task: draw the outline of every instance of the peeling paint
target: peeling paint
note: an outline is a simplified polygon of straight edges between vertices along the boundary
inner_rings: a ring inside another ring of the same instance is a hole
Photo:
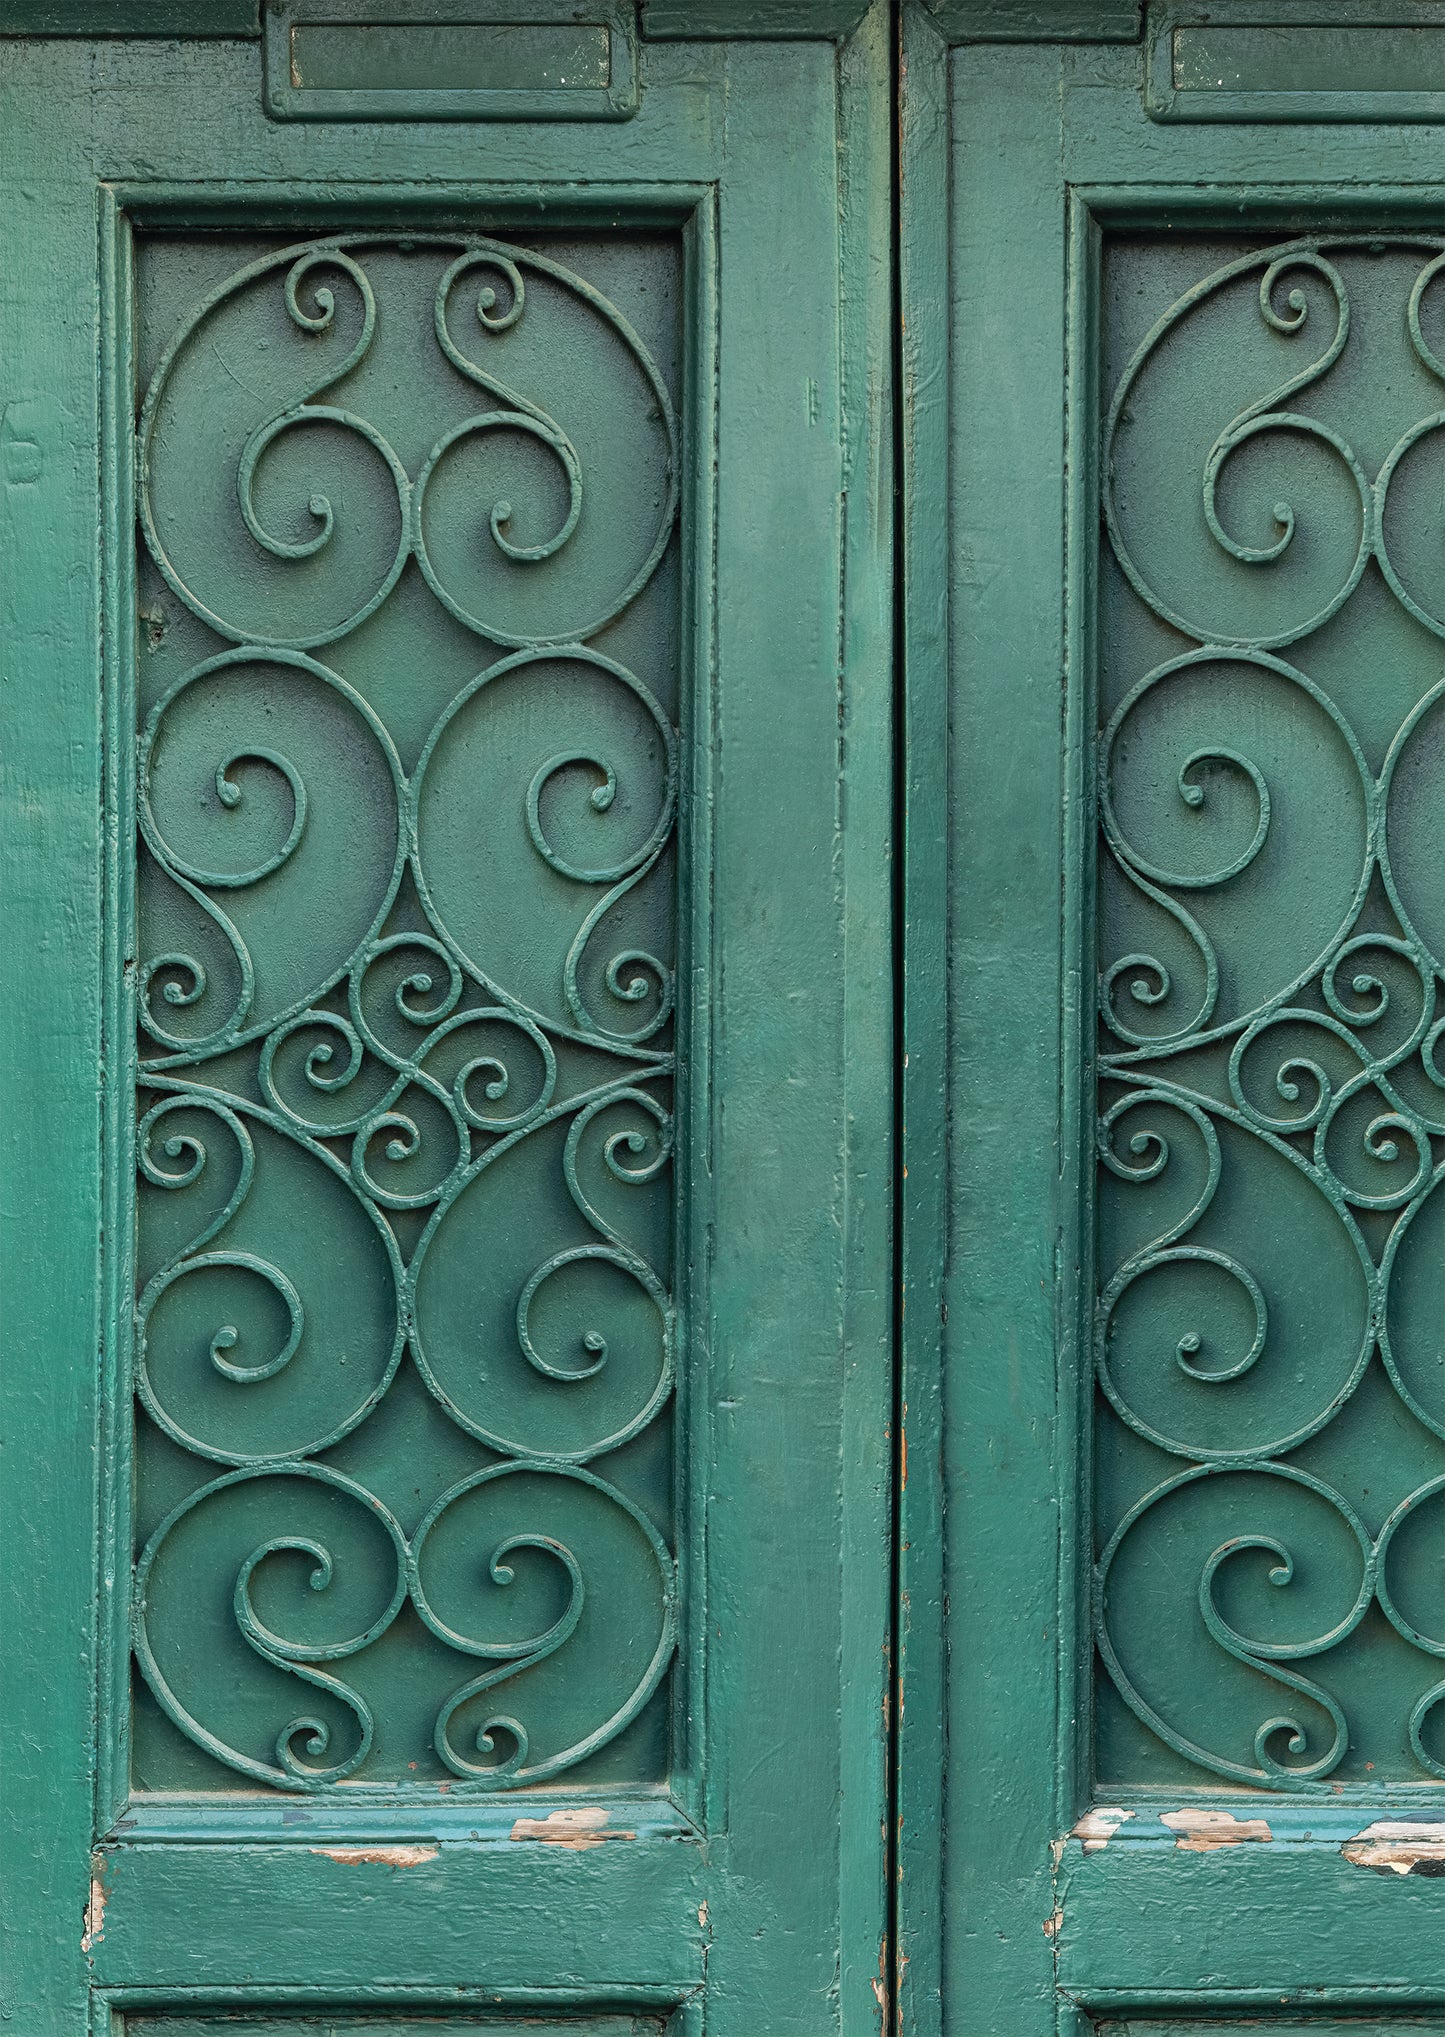
[[[1207,1852],[1248,1842],[1270,1842],[1273,1836],[1268,1823],[1262,1819],[1239,1819],[1227,1811],[1188,1807],[1161,1815],[1160,1823],[1177,1834],[1176,1849],[1193,1852]]]
[[[103,1941],[106,1898],[103,1882],[103,1862],[97,1855],[93,1862],[88,1901],[85,1908],[81,1952],[88,1955]]]
[[[709,1906],[705,1899],[699,1906],[697,1914],[699,1927],[706,1932],[709,1922]]]
[[[1354,1865],[1399,1875],[1445,1876],[1445,1822],[1387,1821],[1374,1822],[1344,1844],[1341,1850],[1345,1859]]]
[[[398,1868],[420,1866],[438,1858],[438,1848],[434,1846],[412,1845],[371,1845],[357,1847],[311,1848],[310,1852],[343,1865],[377,1864]]]
[[[1044,1923],[1042,1927],[1046,1939],[1052,1940],[1057,1934],[1063,1924],[1063,1913],[1062,1909],[1056,1909],[1053,1913]]]
[[[584,1850],[609,1840],[636,1840],[635,1830],[606,1829],[609,1813],[603,1805],[555,1810],[544,1819],[518,1818],[513,1825],[510,1835],[512,1840],[538,1841],[576,1850]]]
[[[1121,1825],[1134,1817],[1136,1813],[1128,1809],[1105,1807],[1094,1807],[1077,1822],[1068,1836],[1082,1840],[1084,1853],[1092,1853],[1101,1850],[1107,1845]]]

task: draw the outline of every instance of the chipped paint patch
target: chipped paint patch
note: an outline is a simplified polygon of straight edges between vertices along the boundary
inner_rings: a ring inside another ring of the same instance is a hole
[[[709,1922],[709,1906],[705,1899],[699,1906],[697,1914],[699,1927],[706,1932]]]
[[[94,1857],[88,1899],[85,1909],[81,1945],[82,1954],[88,1954],[103,1941],[106,1898],[103,1882],[103,1863],[99,1855]]]
[[[1160,1823],[1177,1834],[1175,1849],[1202,1853],[1247,1842],[1270,1842],[1273,1836],[1268,1823],[1262,1819],[1240,1819],[1225,1811],[1188,1807],[1161,1815]]]
[[[1042,1927],[1046,1939],[1052,1940],[1057,1934],[1063,1923],[1063,1913],[1062,1909],[1056,1909],[1050,1917],[1044,1923]]]
[[[1121,1825],[1134,1817],[1136,1813],[1127,1809],[1095,1806],[1080,1819],[1068,1836],[1082,1841],[1084,1853],[1098,1852],[1107,1845]]]
[[[1354,1865],[1399,1875],[1445,1876],[1445,1822],[1386,1821],[1372,1823],[1342,1847],[1343,1857]]]
[[[629,1830],[605,1830],[609,1814],[604,1806],[592,1806],[556,1810],[543,1819],[520,1818],[515,1821],[510,1834],[511,1839],[537,1841],[582,1851],[609,1840],[635,1840],[636,1832]]]
[[[311,1848],[313,1853],[343,1865],[377,1864],[398,1868],[414,1867],[433,1861],[438,1857],[438,1848],[419,1845],[371,1845],[355,1847]]]

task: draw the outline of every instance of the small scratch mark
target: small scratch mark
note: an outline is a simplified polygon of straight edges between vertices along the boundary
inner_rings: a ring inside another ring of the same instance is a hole
[[[1273,1835],[1267,1822],[1262,1819],[1238,1819],[1232,1813],[1201,1808],[1184,1808],[1176,1812],[1162,1814],[1160,1821],[1165,1827],[1177,1833],[1176,1850],[1207,1852],[1248,1842],[1270,1842]]]
[[[1105,1848],[1120,1826],[1135,1816],[1135,1812],[1127,1809],[1104,1807],[1094,1807],[1080,1819],[1068,1836],[1082,1840],[1084,1853],[1093,1853]]]
[[[520,1818],[515,1821],[510,1836],[513,1840],[539,1841],[575,1850],[584,1850],[609,1840],[635,1840],[636,1832],[629,1830],[605,1830],[609,1814],[604,1806],[585,1806],[554,1811],[543,1819]]]
[[[262,393],[256,389],[232,368],[221,353],[213,337],[209,342],[210,350],[220,368],[245,394],[262,401]]]
[[[310,1852],[343,1865],[377,1864],[398,1868],[414,1867],[433,1861],[438,1857],[438,1848],[419,1845],[373,1845],[356,1847],[310,1848]]]
[[[106,1898],[103,1882],[103,1861],[97,1854],[93,1859],[89,1895],[84,1914],[84,1924],[81,1946],[82,1953],[88,1954],[103,1941]]]
[[[1343,1855],[1351,1864],[1400,1875],[1445,1876],[1445,1822],[1387,1821],[1374,1822],[1341,1847]]]

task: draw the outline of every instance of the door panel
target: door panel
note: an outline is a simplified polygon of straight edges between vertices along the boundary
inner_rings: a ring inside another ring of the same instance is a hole
[[[928,400],[904,425],[910,526],[942,518],[947,540],[908,558],[909,806],[949,814],[948,892],[914,866],[908,939],[947,938],[948,980],[911,991],[905,1086],[909,1306],[927,1310],[904,1341],[909,1462],[944,1462],[942,1491],[905,1499],[903,1667],[934,1592],[950,1637],[946,1756],[904,1726],[901,1838],[911,2013],[958,2031],[1187,2027],[1168,2012],[1311,2006],[1394,2029],[1444,1996],[1437,1873],[1445,1820],[1439,1584],[1445,1525],[1435,1195],[1444,1148],[1433,1043],[1440,986],[1438,833],[1440,262],[1434,131],[1374,95],[1412,46],[1377,28],[1358,106],[1341,90],[1323,127],[1245,94],[1200,122],[1156,120],[1133,30],[1103,17],[1015,24],[968,6],[905,15],[904,379]],[[927,1773],[942,1758],[949,1774],[943,1848],[928,1824]],[[945,241],[952,287],[945,322],[929,277]],[[930,1572],[929,1507],[943,1510],[943,1560]],[[952,1149],[936,1154],[928,1120],[953,1124]]]
[[[6,1518],[17,1555],[5,1649],[3,1921],[11,2010],[36,2032],[209,2030],[477,2028],[481,2009],[584,2029],[874,2026],[883,1929],[883,1644],[887,1633],[888,1007],[844,985],[877,982],[888,950],[888,306],[862,286],[886,238],[886,34],[878,11],[850,42],[638,44],[638,108],[629,120],[349,118],[274,124],[263,109],[260,41],[1,41],[5,186],[32,194],[3,226],[7,867],[16,871],[4,1034],[19,1103],[7,1157]]]

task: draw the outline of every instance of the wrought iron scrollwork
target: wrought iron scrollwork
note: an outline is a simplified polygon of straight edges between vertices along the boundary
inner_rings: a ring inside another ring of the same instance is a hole
[[[183,1452],[213,1467],[155,1526],[135,1567],[134,1638],[138,1665],[163,1712],[196,1747],[248,1782],[293,1792],[405,1782],[358,1665],[401,1621],[462,1661],[431,1735],[438,1768],[465,1791],[521,1787],[572,1768],[624,1732],[659,1687],[676,1645],[676,1559],[642,1506],[592,1465],[651,1425],[672,1395],[677,1327],[666,1262],[667,1211],[652,1208],[673,1156],[672,854],[677,822],[678,730],[629,666],[584,642],[637,598],[658,569],[677,520],[676,425],[663,373],[615,305],[548,255],[497,241],[327,239],[261,256],[205,294],[162,352],[139,416],[137,450],[140,533],[164,582],[204,628],[230,641],[169,684],[143,721],[137,745],[140,1248],[134,1383],[147,1417]],[[480,665],[407,754],[341,663],[407,573],[479,642]],[[371,280],[379,253],[432,257],[430,324],[453,412],[418,459],[367,414],[360,372],[394,313]],[[362,1477],[323,1457],[377,1414],[406,1364],[477,1453],[476,1466],[411,1524]],[[588,405],[570,420],[522,387],[510,343],[565,309],[571,330],[604,346],[620,473],[588,463]],[[204,356],[217,321],[240,306],[274,320],[254,388],[209,407]]]
[[[1098,745],[1100,924],[1097,1142],[1107,1221],[1094,1322],[1096,1382],[1119,1422],[1185,1466],[1142,1491],[1106,1537],[1096,1567],[1096,1643],[1117,1692],[1156,1738],[1202,1771],[1259,1788],[1322,1788],[1348,1752],[1352,1726],[1326,1682],[1329,1654],[1381,1615],[1420,1657],[1421,1689],[1400,1729],[1400,1780],[1443,1780],[1439,1622],[1398,1602],[1400,1537],[1437,1518],[1445,1474],[1417,1485],[1373,1531],[1344,1489],[1289,1458],[1341,1416],[1375,1363],[1419,1424],[1445,1439],[1438,1342],[1406,1276],[1436,1241],[1445,1169],[1445,923],[1424,829],[1445,681],[1425,689],[1373,761],[1306,643],[1339,616],[1369,573],[1425,631],[1445,636],[1438,572],[1423,577],[1405,490],[1421,449],[1445,424],[1445,409],[1432,409],[1367,461],[1329,417],[1329,376],[1351,348],[1350,258],[1389,251],[1419,265],[1397,308],[1401,336],[1428,377],[1445,382],[1445,360],[1429,340],[1445,259],[1439,241],[1319,236],[1239,256],[1194,285],[1158,319],[1122,369],[1103,429],[1103,519],[1114,561],[1152,617],[1193,642],[1139,678],[1106,721]],[[1134,486],[1141,431],[1179,414],[1193,331],[1229,312],[1231,334],[1248,327],[1253,292],[1260,349],[1290,368],[1213,428],[1196,399],[1184,427],[1197,469],[1172,494],[1178,509],[1152,525],[1143,505],[1165,499]],[[1183,1725],[1141,1639],[1141,1606],[1157,1624],[1169,1589],[1168,1620],[1202,1676],[1218,1676],[1232,1725]],[[1251,1704],[1260,1708],[1251,1757],[1229,1738]],[[1249,1603],[1255,1631],[1225,1604]],[[1286,478],[1261,494],[1272,460]]]

